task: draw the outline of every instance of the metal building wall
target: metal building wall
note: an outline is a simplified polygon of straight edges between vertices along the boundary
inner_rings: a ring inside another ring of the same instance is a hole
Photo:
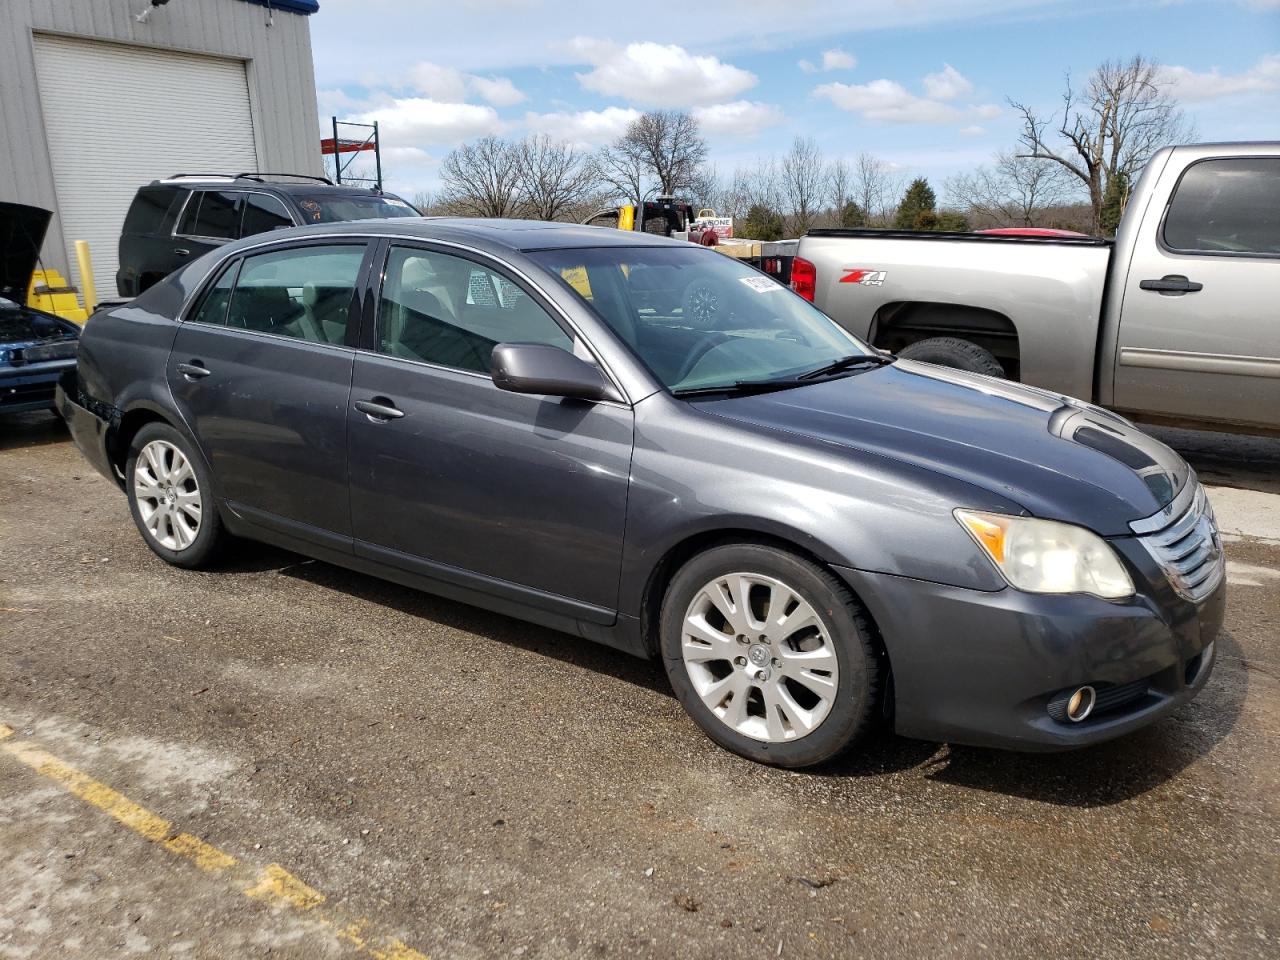
[[[134,19],[147,0],[3,0],[0,4],[0,199],[43,206],[55,212],[44,247],[45,264],[70,275],[36,78],[33,33],[47,33],[224,56],[245,60],[254,134],[260,170],[323,174],[308,17],[235,0],[177,0],[154,10],[146,24]],[[99,278],[99,286],[111,287],[111,278]]]

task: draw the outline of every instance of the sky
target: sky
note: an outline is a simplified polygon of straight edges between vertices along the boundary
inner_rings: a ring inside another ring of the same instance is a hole
[[[387,188],[406,195],[439,189],[439,161],[456,145],[490,134],[515,138],[543,132],[590,149],[615,139],[641,110],[688,109],[698,118],[720,177],[787,150],[795,136],[813,137],[828,160],[868,152],[890,163],[900,176],[925,176],[941,190],[947,177],[973,169],[1016,142],[1019,126],[1008,97],[1050,112],[1059,104],[1067,75],[1082,80],[1102,61],[1141,54],[1158,61],[1202,140],[1280,139],[1280,0],[683,0],[648,0],[635,4],[558,0],[323,0],[311,28],[322,128],[331,118],[380,121]]]

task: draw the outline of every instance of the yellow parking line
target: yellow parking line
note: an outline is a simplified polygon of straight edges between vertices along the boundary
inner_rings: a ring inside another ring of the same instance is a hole
[[[304,913],[331,931],[336,939],[377,960],[429,960],[426,956],[396,938],[365,936],[368,919],[344,920],[318,908],[326,902],[325,896],[290,873],[281,865],[273,863],[256,870],[240,864],[238,859],[190,834],[175,833],[171,822],[149,811],[67,763],[28,742],[12,740],[15,730],[0,723],[0,749],[145,839],[210,873],[228,873],[234,889],[248,897]]]

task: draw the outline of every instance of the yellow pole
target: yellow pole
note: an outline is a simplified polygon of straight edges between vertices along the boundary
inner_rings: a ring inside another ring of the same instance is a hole
[[[618,229],[630,231],[635,229],[635,207],[631,205],[625,205],[620,208],[619,213]]]
[[[88,242],[83,240],[75,240],[75,248],[80,274],[80,278],[86,316],[91,315],[97,303],[96,292]]]

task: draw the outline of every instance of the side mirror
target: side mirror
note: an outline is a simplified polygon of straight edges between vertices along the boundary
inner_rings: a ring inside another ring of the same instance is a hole
[[[525,343],[501,343],[493,348],[491,359],[491,377],[497,387],[511,392],[563,397],[586,400],[621,400],[612,384],[598,368],[563,349],[547,344]]]

